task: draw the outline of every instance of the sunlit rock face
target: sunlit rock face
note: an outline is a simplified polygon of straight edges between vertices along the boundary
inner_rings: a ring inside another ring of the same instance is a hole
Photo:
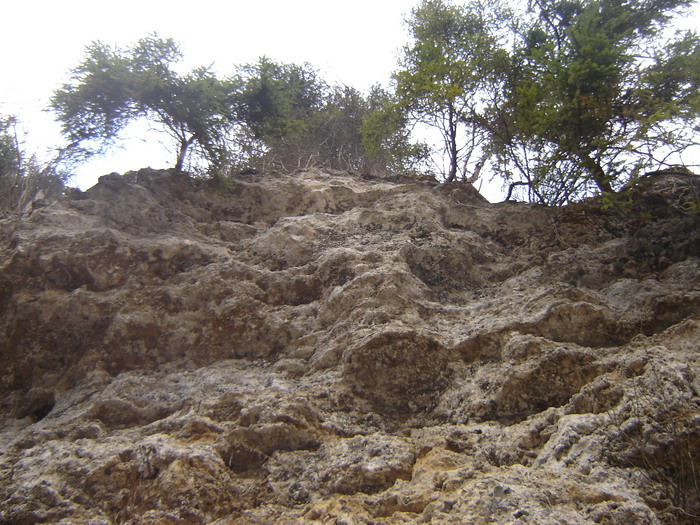
[[[224,185],[157,170],[102,177],[96,186],[0,224],[0,523],[128,524],[375,523],[693,523],[699,516],[700,432],[700,228],[698,176],[669,173],[646,178],[628,196],[613,202],[596,200],[557,209],[517,203],[489,204],[470,186],[406,177],[383,178],[309,170],[286,175],[242,176]]]

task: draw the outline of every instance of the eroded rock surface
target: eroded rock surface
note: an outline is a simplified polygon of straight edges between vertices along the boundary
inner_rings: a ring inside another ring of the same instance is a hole
[[[400,177],[388,179],[307,170],[287,176],[246,176],[224,186],[166,172],[146,171],[103,177],[95,187],[0,224],[0,523],[164,524],[313,523],[693,523],[699,518],[700,384],[700,181],[693,175],[667,174],[645,179],[628,195],[613,202],[593,201],[557,209],[515,203],[487,204],[471,186]]]

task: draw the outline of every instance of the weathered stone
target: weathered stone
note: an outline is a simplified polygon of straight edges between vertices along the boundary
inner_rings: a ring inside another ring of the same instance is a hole
[[[698,449],[700,444],[700,218],[696,211],[700,180],[692,175],[658,174],[631,191],[624,209],[606,208],[596,199],[558,209],[515,203],[488,204],[470,185],[399,176],[383,178],[308,170],[288,175],[249,175],[223,185],[161,170],[103,176],[95,187],[17,216],[0,218],[0,517],[1,524],[56,524],[441,523],[693,523],[700,514]]]

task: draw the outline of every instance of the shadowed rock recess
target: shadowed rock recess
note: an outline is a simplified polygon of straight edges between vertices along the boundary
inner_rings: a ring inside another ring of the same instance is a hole
[[[0,222],[0,524],[79,524],[454,523],[611,524],[696,523],[700,518],[700,253],[699,176],[670,172],[647,177],[624,196],[553,209],[520,203],[489,204],[470,186],[406,177],[376,178],[309,170],[288,175],[244,176],[223,185],[161,170],[104,176],[95,187]]]

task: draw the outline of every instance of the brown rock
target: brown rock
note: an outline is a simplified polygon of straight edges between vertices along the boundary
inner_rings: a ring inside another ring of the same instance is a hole
[[[700,515],[700,352],[700,253],[699,178],[690,174],[658,173],[630,190],[623,206],[606,207],[595,199],[556,210],[517,203],[488,204],[469,186],[407,177],[377,178],[308,170],[286,176],[251,174],[223,186],[161,170],[104,176],[95,187],[0,222],[0,524],[59,523],[94,524],[389,523],[694,523]]]

